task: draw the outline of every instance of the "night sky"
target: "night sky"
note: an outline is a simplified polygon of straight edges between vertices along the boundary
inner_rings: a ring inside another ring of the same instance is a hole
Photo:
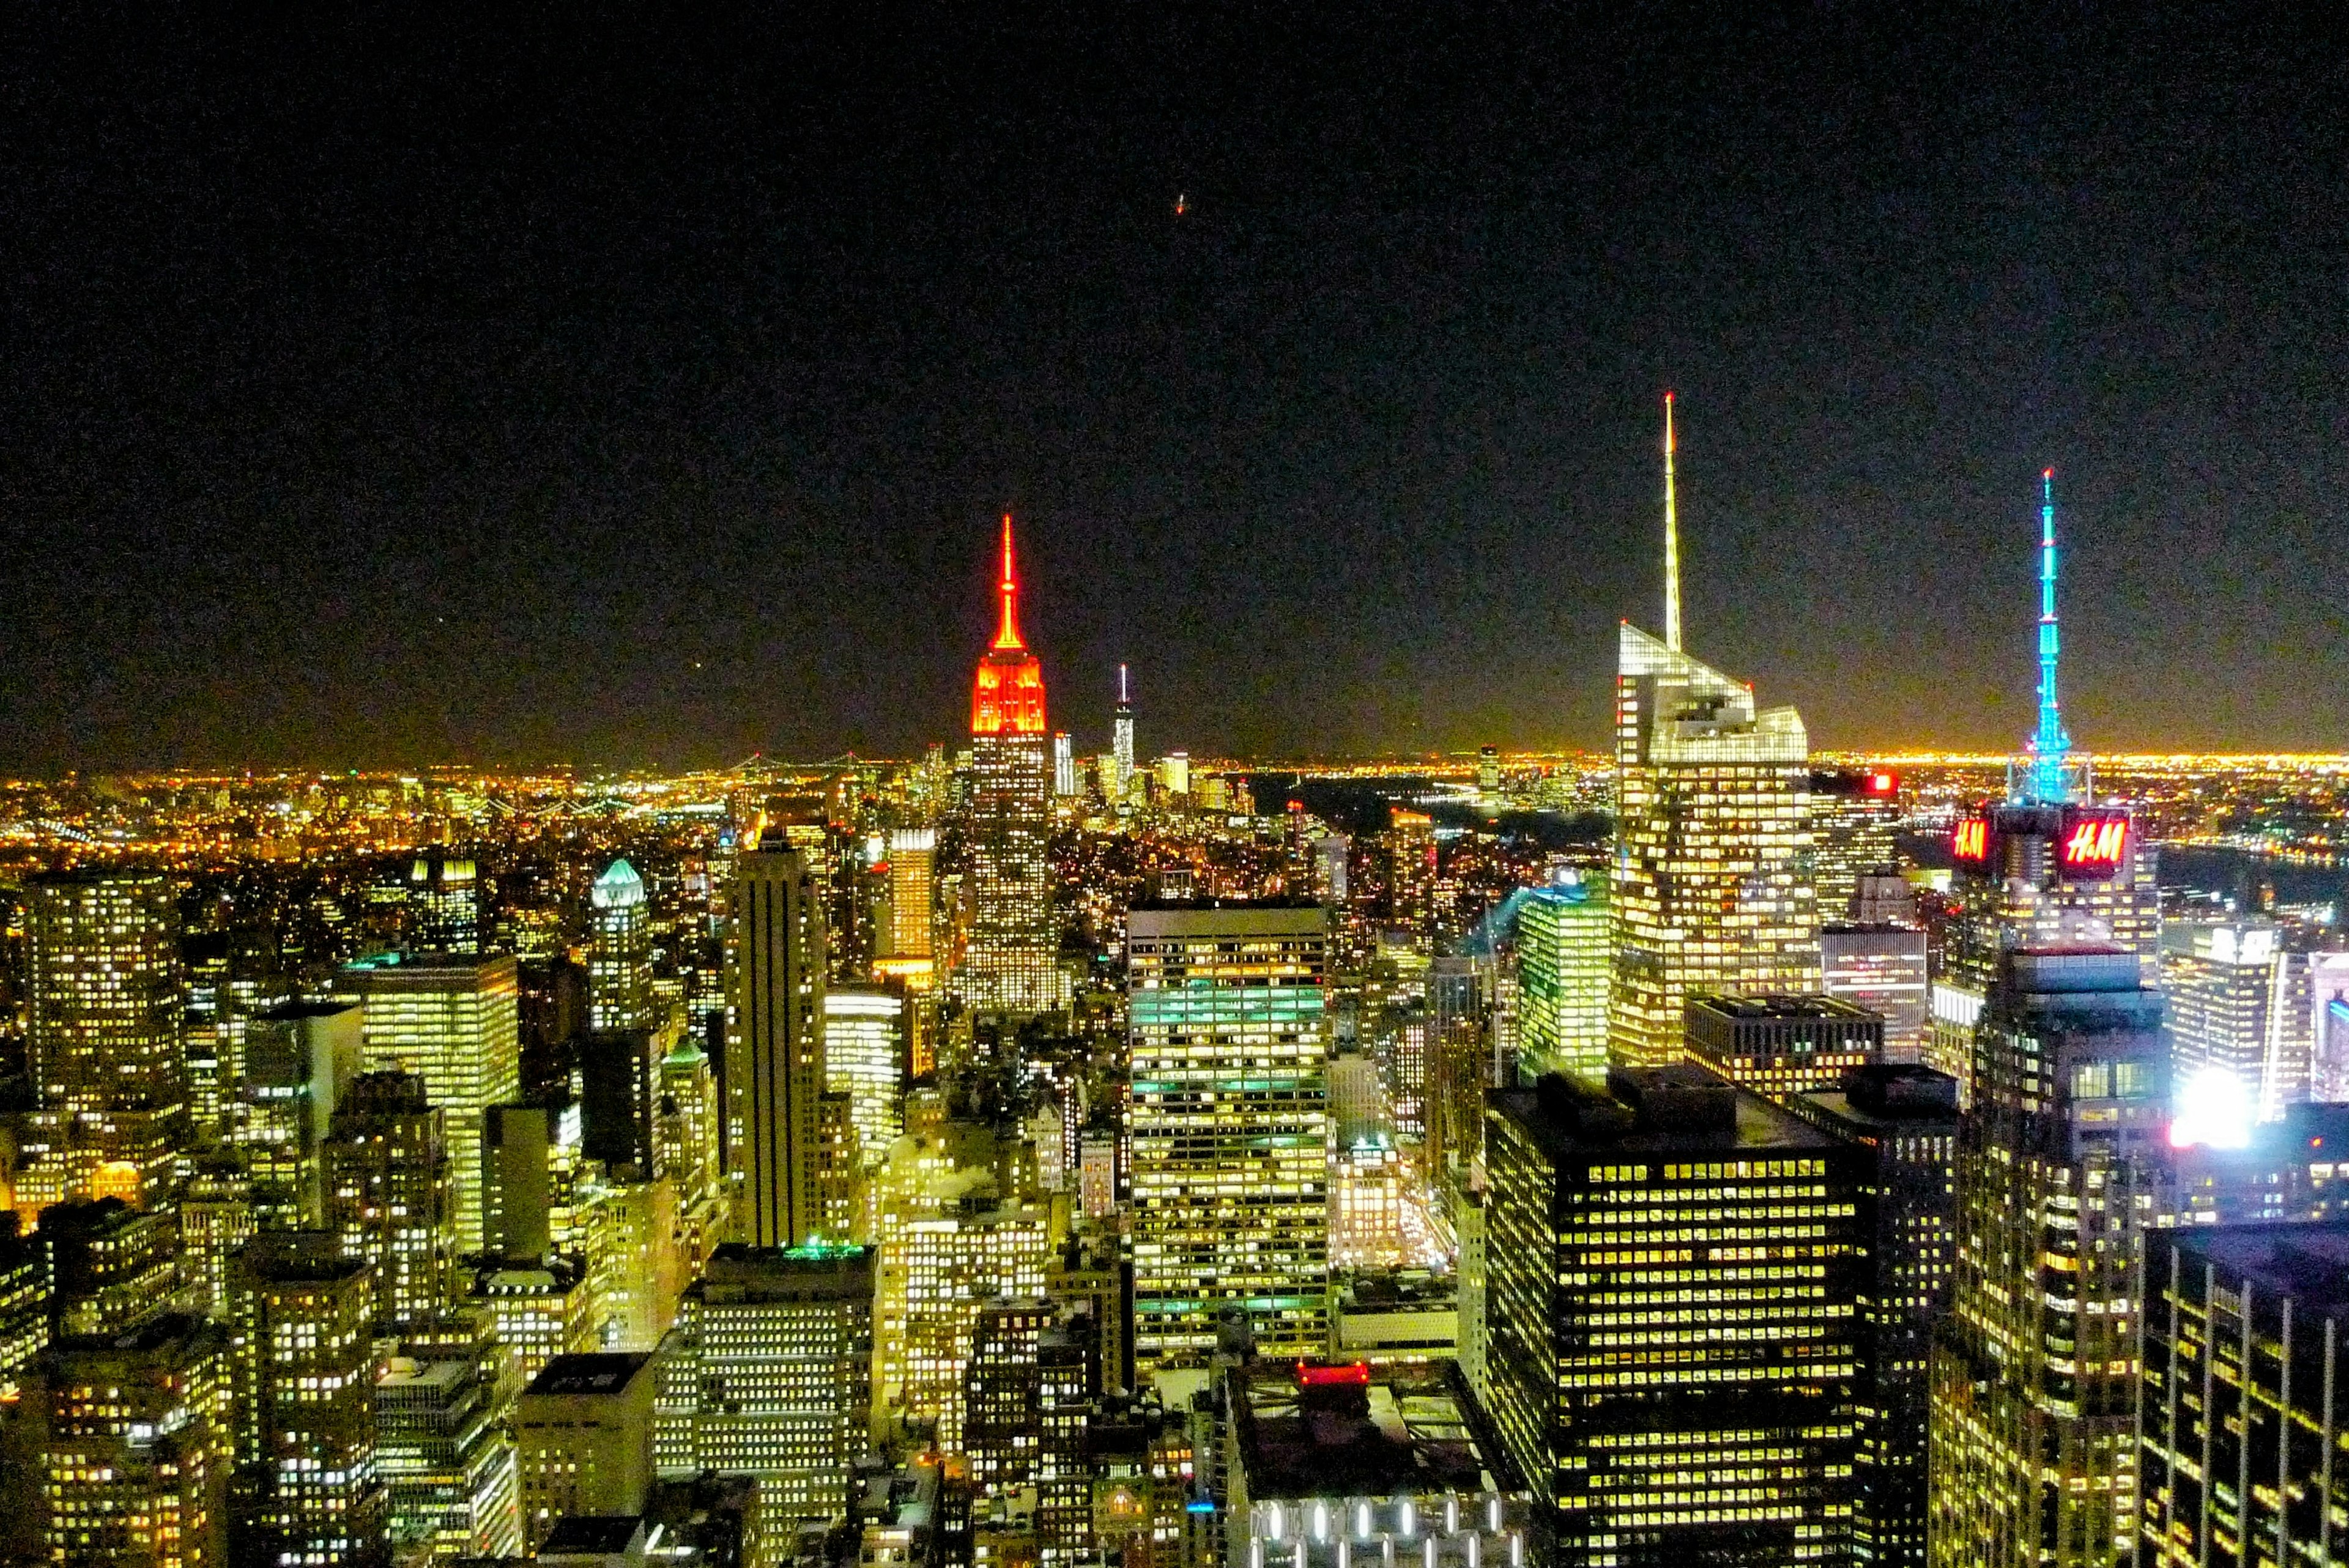
[[[815,6],[726,7],[13,7],[0,26],[0,768],[543,761],[636,765],[905,751],[960,732],[987,621],[993,517],[1020,518],[1030,636],[1081,752],[1104,748],[1113,662],[1133,661],[1147,753],[1603,744],[1617,618],[1658,621],[1658,394],[1678,389],[1690,647],[1806,713],[1816,745],[2014,745],[2030,731],[2035,476],[2054,464],[2067,541],[2068,712],[2086,747],[2349,748],[2349,125],[2342,46],[2314,7],[2137,16],[1860,5],[1682,13],[1606,4],[1467,17],[1468,7]]]

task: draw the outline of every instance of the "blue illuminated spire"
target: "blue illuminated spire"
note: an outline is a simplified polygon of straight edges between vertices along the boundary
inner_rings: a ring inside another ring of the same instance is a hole
[[[2030,745],[2029,797],[2041,803],[2060,804],[2072,798],[2071,740],[2062,722],[2057,688],[2059,638],[2055,595],[2057,568],[2051,468],[2043,472],[2042,533],[2040,549],[2041,607],[2038,626],[2038,646],[2040,668],[2038,730]]]

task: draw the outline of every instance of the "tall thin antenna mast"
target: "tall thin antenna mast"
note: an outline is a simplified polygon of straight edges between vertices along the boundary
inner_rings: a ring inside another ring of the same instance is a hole
[[[1673,393],[1669,390],[1664,395],[1664,457],[1665,577],[1664,640],[1668,650],[1678,653],[1682,646],[1679,547],[1677,531],[1674,462]]]
[[[2068,776],[2071,741],[2062,723],[2057,685],[2060,644],[2056,604],[2057,557],[2052,493],[2052,470],[2043,472],[2042,531],[2039,565],[2041,600],[2038,625],[2038,649],[2040,668],[2038,730],[2032,742],[2032,783],[2033,798],[2044,803],[2059,803],[2068,798],[2071,787]]]

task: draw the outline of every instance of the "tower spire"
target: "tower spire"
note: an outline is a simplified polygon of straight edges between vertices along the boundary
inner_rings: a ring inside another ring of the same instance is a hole
[[[997,649],[1022,650],[1026,648],[1017,622],[1017,598],[1019,587],[1016,576],[1011,514],[1006,513],[1002,519],[1000,579],[999,585],[1000,602],[1000,622],[998,635],[992,646]]]
[[[2060,803],[2070,795],[2069,756],[2072,742],[2062,722],[2057,686],[2059,636],[2056,605],[2057,558],[2052,487],[2053,469],[2043,471],[2042,527],[2039,554],[2040,608],[2038,622],[2038,649],[2040,669],[2038,728],[2031,745],[2032,796],[2044,803]]]
[[[1676,653],[1682,649],[1679,549],[1674,475],[1673,393],[1668,389],[1663,395],[1664,421],[1664,639],[1667,649]]]

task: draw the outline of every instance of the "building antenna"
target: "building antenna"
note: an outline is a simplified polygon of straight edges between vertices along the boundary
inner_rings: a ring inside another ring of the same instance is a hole
[[[1664,508],[1665,528],[1664,553],[1664,642],[1669,650],[1677,653],[1682,649],[1679,546],[1677,529],[1674,466],[1673,393],[1668,389],[1663,396],[1664,418]]]
[[[2071,741],[2062,722],[2058,695],[2059,630],[2056,606],[2057,557],[2052,486],[2053,469],[2044,470],[2039,567],[2041,599],[2038,624],[2038,649],[2040,668],[2038,729],[2031,745],[2033,794],[2042,803],[2060,803],[2069,796],[2067,775]]]
[[[1122,706],[1130,704],[1130,697],[1128,688],[1128,666],[1121,661],[1118,667],[1118,703]]]

